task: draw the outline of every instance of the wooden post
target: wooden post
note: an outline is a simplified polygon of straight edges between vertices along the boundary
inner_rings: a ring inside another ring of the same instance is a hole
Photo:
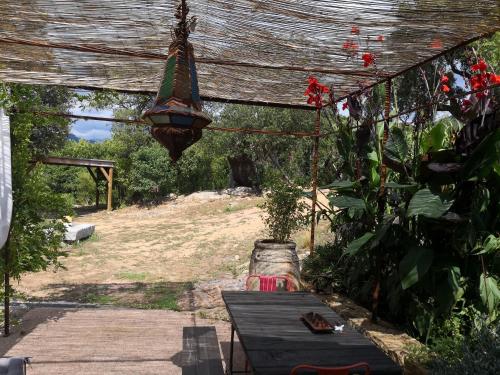
[[[388,139],[389,131],[389,121],[391,102],[391,81],[390,79],[386,81],[385,93],[384,122],[384,127],[383,138],[380,143],[380,152],[382,159],[380,162],[380,182],[378,194],[378,206],[377,219],[378,225],[382,225],[386,201],[385,186],[387,175],[387,167],[383,160],[384,149]],[[375,279],[372,296],[372,321],[377,323],[378,317],[378,309],[380,296],[381,282],[381,267],[382,267],[380,254],[376,253],[375,256]]]
[[[113,176],[113,168],[109,168],[109,176],[107,188],[108,189],[107,194],[108,192],[107,205],[107,210],[110,211],[112,210],[112,194]]]
[[[319,153],[319,143],[320,127],[321,109],[318,108],[316,112],[315,135],[313,139],[312,171],[312,194],[311,198],[312,202],[311,209],[311,222],[310,245],[310,255],[314,254],[315,239],[316,217],[317,188],[318,163]]]
[[[107,183],[107,210],[110,211],[112,210],[112,192],[113,172],[113,168],[111,167],[108,168],[107,172],[104,167],[99,167],[100,170],[106,179]]]

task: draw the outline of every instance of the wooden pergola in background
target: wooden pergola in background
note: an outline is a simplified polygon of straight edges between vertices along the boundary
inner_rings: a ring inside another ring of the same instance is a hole
[[[106,160],[76,158],[60,157],[48,157],[38,161],[44,164],[51,165],[59,165],[81,167],[86,167],[90,174],[96,185],[96,209],[98,208],[100,195],[99,194],[98,178],[100,172],[107,182],[107,210],[112,211],[112,199],[113,177],[114,161]]]

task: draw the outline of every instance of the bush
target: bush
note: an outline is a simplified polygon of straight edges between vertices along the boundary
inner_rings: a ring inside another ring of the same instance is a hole
[[[171,163],[167,153],[161,145],[155,143],[150,146],[144,147],[133,153],[131,156],[132,165],[129,176],[129,184],[128,188],[133,200],[142,201],[158,200],[174,190],[175,182],[175,170],[171,167]]]
[[[434,338],[428,348],[425,348],[414,351],[409,357],[409,361],[419,363],[429,370],[430,374],[448,375],[456,374],[471,375],[482,374],[480,375],[496,374],[500,374],[500,324],[487,325],[486,321],[488,317],[482,317],[476,321],[467,335],[463,335],[456,331],[456,323],[464,317],[455,317],[445,322],[440,329],[439,336]]]
[[[302,195],[302,190],[294,186],[280,182],[274,182],[271,186],[271,190],[267,195],[264,203],[259,207],[265,210],[267,215],[264,219],[264,223],[271,238],[276,242],[283,243],[289,241],[292,234],[306,224],[307,221],[304,212],[307,208],[306,204],[301,201]]]

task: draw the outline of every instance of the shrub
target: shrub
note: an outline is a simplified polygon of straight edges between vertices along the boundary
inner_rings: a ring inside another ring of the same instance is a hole
[[[480,374],[484,375],[500,373],[500,323],[487,325],[487,317],[477,315],[477,310],[465,309],[467,317],[462,313],[457,314],[442,323],[435,333],[428,346],[413,350],[408,358],[409,362],[416,362],[428,369],[430,374],[448,375],[463,374]],[[464,334],[464,329],[469,331]]]
[[[305,203],[301,201],[302,195],[302,190],[295,186],[276,181],[271,186],[271,190],[267,195],[264,203],[259,206],[267,212],[264,218],[264,223],[269,234],[272,240],[279,243],[284,243],[290,240],[292,234],[306,224],[307,220],[304,212],[307,207]]]

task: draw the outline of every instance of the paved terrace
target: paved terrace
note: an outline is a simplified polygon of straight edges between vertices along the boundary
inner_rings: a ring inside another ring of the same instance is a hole
[[[0,338],[0,350],[2,356],[31,356],[33,362],[28,371],[29,375],[62,374],[82,375],[97,374],[163,374],[174,375],[182,373],[182,327],[215,325],[225,366],[229,359],[230,323],[200,319],[189,313],[160,310],[146,310],[111,308],[83,309],[34,308],[24,315],[22,327],[15,329],[11,336]],[[244,360],[239,345],[235,345],[235,369],[243,368]]]

